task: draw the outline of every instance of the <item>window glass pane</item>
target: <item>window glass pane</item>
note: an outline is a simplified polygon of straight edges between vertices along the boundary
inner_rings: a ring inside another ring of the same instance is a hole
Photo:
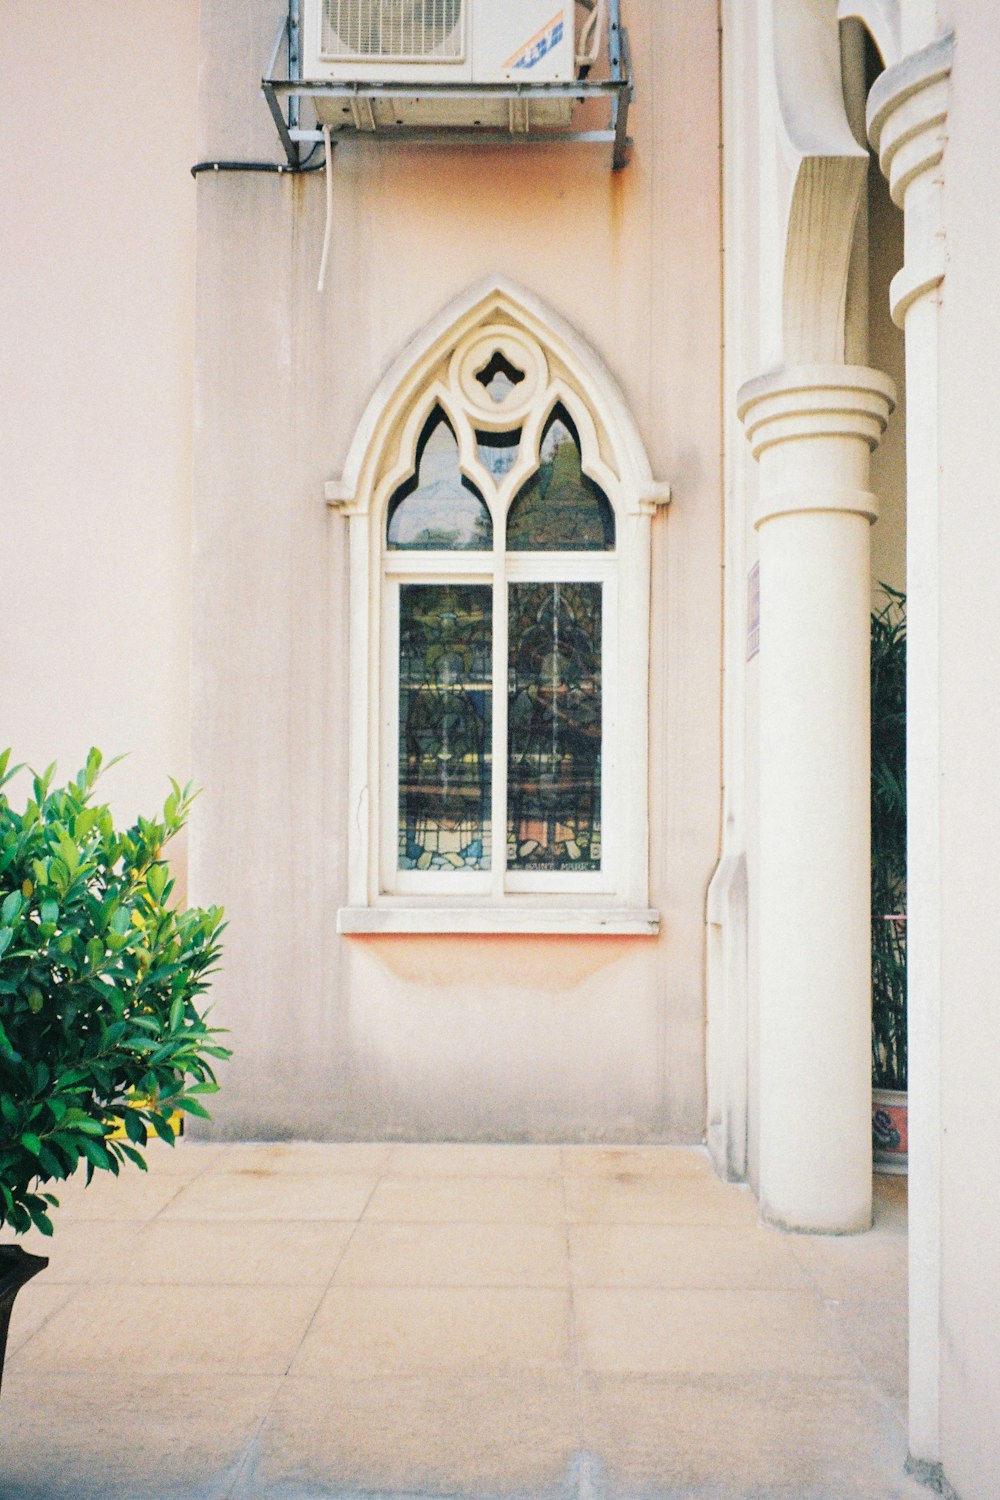
[[[613,550],[615,545],[614,518],[611,505],[599,487],[582,472],[579,443],[571,421],[564,409],[557,407],[542,438],[539,469],[522,489],[511,505],[507,520],[507,549],[514,551]]]
[[[497,483],[512,469],[518,457],[521,434],[520,429],[510,432],[494,433],[477,430],[476,436],[480,461]]]
[[[403,585],[400,589],[399,792],[399,869],[404,870],[489,870],[491,853],[492,593],[489,585]]]
[[[600,816],[602,712],[601,657],[602,592],[599,582],[510,584],[509,590],[508,777],[508,867],[513,870],[590,871],[600,869]]]
[[[396,492],[389,506],[387,541],[390,550],[489,550],[492,546],[492,526],[488,510],[481,498],[460,471],[457,439],[442,412],[436,411],[430,418],[418,448],[417,474]]]

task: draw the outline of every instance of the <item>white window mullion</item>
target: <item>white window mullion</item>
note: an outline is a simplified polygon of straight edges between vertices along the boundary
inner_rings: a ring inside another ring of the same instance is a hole
[[[494,554],[493,601],[493,680],[492,773],[492,894],[497,901],[502,900],[505,886],[507,857],[507,810],[508,624],[507,585],[504,566],[504,529],[502,523],[496,527],[497,538]]]
[[[383,601],[383,641],[391,643],[383,658],[383,687],[380,718],[380,728],[382,739],[382,774],[383,800],[380,848],[380,889],[387,892],[396,889],[398,869],[399,789],[399,718],[400,672],[399,628],[400,614],[400,585],[397,579],[387,579],[384,586]]]
[[[600,809],[601,813],[602,869],[608,889],[617,889],[620,876],[622,817],[619,696],[620,680],[618,649],[618,575],[613,573],[603,583],[602,602],[601,716],[602,720]]]

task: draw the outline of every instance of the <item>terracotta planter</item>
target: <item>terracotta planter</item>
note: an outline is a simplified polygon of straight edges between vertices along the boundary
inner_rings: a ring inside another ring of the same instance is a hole
[[[876,1172],[894,1174],[907,1174],[908,1156],[907,1092],[872,1088],[872,1131],[874,1168]]]
[[[0,1383],[2,1383],[3,1369],[11,1311],[17,1293],[25,1283],[48,1265],[48,1258],[29,1254],[18,1245],[0,1246]]]

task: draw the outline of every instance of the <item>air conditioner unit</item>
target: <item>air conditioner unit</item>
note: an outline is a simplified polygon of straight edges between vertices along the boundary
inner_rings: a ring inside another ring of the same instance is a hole
[[[575,0],[304,0],[303,77],[307,81],[365,85],[568,83],[575,79]],[[469,98],[428,97],[412,98],[381,90],[375,97],[313,97],[320,123],[371,129],[396,126],[512,126],[512,109],[519,111],[517,128],[569,124],[571,98],[528,99],[526,103],[484,96]]]

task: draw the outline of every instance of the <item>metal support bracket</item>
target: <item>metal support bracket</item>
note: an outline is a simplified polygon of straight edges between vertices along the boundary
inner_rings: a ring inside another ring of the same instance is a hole
[[[321,82],[304,80],[301,75],[299,0],[289,0],[289,13],[282,19],[261,86],[288,163],[293,169],[301,166],[300,143],[322,141],[322,130],[302,128],[300,121],[301,100],[312,98],[339,99],[365,105],[366,118],[375,121],[370,104],[381,97],[414,101],[437,99],[473,100],[508,100],[509,127],[427,127],[399,125],[363,128],[353,125],[337,128],[334,139],[362,138],[389,143],[482,146],[569,143],[583,144],[604,143],[612,146],[612,170],[617,171],[628,165],[630,140],[628,133],[629,106],[634,96],[628,35],[620,20],[620,0],[608,0],[609,76],[605,79],[580,79],[564,83],[489,83]],[[610,128],[581,131],[568,128],[523,129],[529,104],[558,98],[581,102],[596,98],[610,101]],[[278,59],[285,43],[285,77],[278,76]]]
[[[625,87],[614,96],[612,104],[612,118],[614,130],[614,144],[612,168],[615,172],[627,166],[629,139],[627,133],[629,107],[633,97],[631,54],[627,30],[620,23],[620,3],[615,3],[610,7],[609,20],[609,48],[610,70],[612,80],[625,83]]]
[[[291,43],[291,6],[289,12],[281,21],[261,86],[289,164],[296,169],[300,164],[299,145],[291,138],[290,129],[298,126],[298,99],[289,101],[287,120],[277,99],[275,75],[278,56],[283,41]],[[287,72],[292,76],[293,66],[300,61],[297,51],[293,61],[293,48],[289,45],[287,50],[288,64]]]

